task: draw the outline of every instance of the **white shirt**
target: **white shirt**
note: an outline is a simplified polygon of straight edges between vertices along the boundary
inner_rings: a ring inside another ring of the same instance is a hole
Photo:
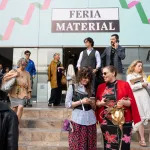
[[[101,61],[100,54],[97,50],[95,53],[96,63],[96,68],[100,68],[101,66]],[[77,64],[78,69],[81,65],[81,63],[83,56],[83,50],[80,54]],[[89,56],[93,49],[87,49],[87,52],[88,56]]]
[[[96,124],[96,118],[95,113],[92,109],[87,111],[82,110],[78,109],[73,109],[72,114],[71,120],[76,123],[80,125],[84,125],[88,126],[91,125]],[[72,106],[73,90],[72,85],[69,85],[69,87],[67,91],[65,103],[66,108],[71,108]],[[76,89],[76,91],[80,92],[84,94],[88,94],[87,93],[84,86],[80,84],[79,84]]]

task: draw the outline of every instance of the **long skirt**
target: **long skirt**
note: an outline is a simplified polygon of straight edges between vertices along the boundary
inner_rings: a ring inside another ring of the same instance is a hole
[[[96,124],[87,126],[83,125],[75,124],[77,123],[72,122],[73,130],[73,132],[70,132],[69,135],[69,150],[97,150],[97,139]]]
[[[104,150],[130,150],[130,146],[132,130],[132,122],[126,123],[123,125],[122,129],[119,128],[119,126],[114,125],[110,120],[104,119],[102,123],[101,124],[101,129],[103,134],[104,144]]]

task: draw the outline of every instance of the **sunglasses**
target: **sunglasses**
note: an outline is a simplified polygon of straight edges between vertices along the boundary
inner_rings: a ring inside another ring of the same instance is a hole
[[[27,66],[27,64],[20,64],[23,66]]]

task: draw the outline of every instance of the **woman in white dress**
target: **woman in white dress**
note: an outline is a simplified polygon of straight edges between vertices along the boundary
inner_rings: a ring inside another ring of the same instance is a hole
[[[139,129],[140,139],[139,144],[142,146],[146,146],[146,144],[144,134],[144,125],[146,125],[148,124],[148,120],[150,120],[150,97],[146,89],[149,88],[150,88],[150,84],[147,82],[147,78],[143,70],[143,65],[142,61],[138,60],[136,60],[132,62],[127,71],[127,80],[129,83],[133,91],[137,105],[139,110],[140,116],[142,121],[138,129]]]
[[[67,73],[67,87],[68,89],[69,85],[75,84],[76,82],[76,76],[73,64],[70,63],[68,66]]]

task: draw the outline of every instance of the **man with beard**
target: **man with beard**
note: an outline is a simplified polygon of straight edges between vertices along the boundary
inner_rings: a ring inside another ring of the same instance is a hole
[[[101,56],[103,67],[111,65],[115,67],[116,68],[118,72],[117,79],[122,79],[123,68],[122,64],[122,60],[125,59],[125,48],[121,47],[119,44],[119,36],[117,34],[113,34],[112,36],[111,34],[111,40],[110,38],[111,46],[106,48]]]

